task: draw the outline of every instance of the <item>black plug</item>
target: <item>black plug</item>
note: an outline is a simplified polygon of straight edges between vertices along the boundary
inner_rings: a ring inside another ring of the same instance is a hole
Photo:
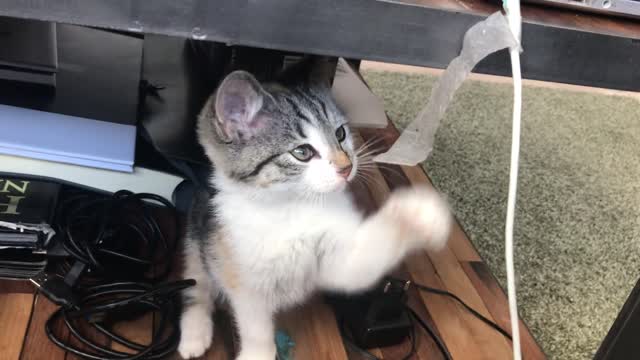
[[[397,344],[405,340],[410,334],[413,325],[405,309],[407,296],[406,292],[410,283],[395,284],[389,281],[383,281],[371,290],[358,295],[342,296],[336,295],[330,296],[329,300],[340,320],[341,331],[347,331],[348,335],[355,344],[362,348],[383,347]]]
[[[62,278],[50,276],[46,272],[41,272],[29,280],[37,287],[39,291],[55,304],[68,309],[75,308],[77,305],[77,300],[72,289]]]

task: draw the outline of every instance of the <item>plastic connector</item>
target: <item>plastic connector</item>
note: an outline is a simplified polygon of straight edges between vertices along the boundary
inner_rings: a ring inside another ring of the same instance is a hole
[[[328,298],[341,322],[341,330],[346,332],[353,342],[360,348],[367,348],[391,346],[402,342],[410,335],[413,325],[406,310],[407,290],[411,283],[407,282],[400,284],[389,281],[383,281],[370,291],[357,295],[342,296],[334,294]]]
[[[51,276],[44,272],[43,271],[29,280],[37,287],[39,292],[45,296],[55,304],[65,308],[74,308],[77,304],[76,298],[71,287],[67,284],[66,284],[62,278]]]

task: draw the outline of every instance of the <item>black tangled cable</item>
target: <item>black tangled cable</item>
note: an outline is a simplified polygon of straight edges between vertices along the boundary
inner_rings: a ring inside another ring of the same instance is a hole
[[[45,332],[51,341],[66,351],[86,359],[103,360],[159,359],[168,355],[176,349],[179,339],[179,330],[177,323],[180,291],[195,284],[194,280],[163,282],[170,272],[177,241],[178,214],[172,204],[164,198],[151,194],[136,194],[126,191],[120,191],[110,196],[95,195],[82,191],[73,191],[66,193],[58,211],[57,230],[61,235],[60,241],[70,260],[63,262],[54,274],[42,274],[32,279],[43,294],[61,307],[46,321]],[[151,343],[144,344],[128,339],[114,331],[114,324],[124,320],[132,320],[151,312],[155,313]],[[118,351],[94,340],[87,331],[101,333],[113,343],[119,344],[127,351]],[[162,231],[158,217],[173,223],[171,236]],[[67,340],[59,332],[64,325],[70,334]]]
[[[83,290],[76,304],[68,307],[60,307],[45,323],[45,332],[52,342],[66,351],[87,359],[103,360],[108,359],[130,360],[137,359],[161,359],[175,351],[179,340],[179,329],[177,324],[178,308],[177,298],[180,291],[195,284],[195,280],[184,280],[153,286],[144,283],[132,282],[122,282],[91,286]],[[154,328],[151,343],[141,344],[116,333],[110,326],[119,321],[153,311],[158,315],[157,327]],[[128,351],[117,351],[96,341],[85,333],[87,325],[100,332],[113,342],[125,347]],[[71,335],[85,346],[82,347],[75,346],[55,332],[55,324],[62,320]]]
[[[128,191],[120,191],[110,196],[95,196],[83,192],[72,194],[61,204],[58,224],[64,248],[71,257],[87,266],[92,275],[110,278],[141,276],[140,280],[151,282],[165,278],[169,273],[171,263],[170,259],[177,242],[178,220],[176,210],[170,202],[158,195],[141,193],[136,195]],[[167,220],[171,221],[174,234],[170,240],[161,230],[160,225],[156,218],[161,215],[153,213],[158,206],[167,209]]]

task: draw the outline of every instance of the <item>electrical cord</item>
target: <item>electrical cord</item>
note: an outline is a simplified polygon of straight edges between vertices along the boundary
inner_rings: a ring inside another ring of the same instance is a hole
[[[72,261],[64,261],[55,274],[42,273],[31,279],[41,293],[60,306],[46,321],[45,332],[53,343],[67,352],[86,359],[108,360],[161,359],[176,350],[179,341],[178,314],[180,291],[195,284],[194,280],[163,282],[171,270],[171,263],[177,243],[177,231],[170,239],[163,232],[156,218],[160,215],[157,211],[158,206],[167,210],[163,215],[177,229],[178,223],[177,211],[168,200],[153,194],[134,194],[128,191],[119,191],[110,196],[91,194],[85,191],[69,190],[64,195],[57,212],[56,224],[62,237],[58,239]],[[155,315],[151,342],[145,345],[126,338],[113,330],[113,325],[121,321],[135,319],[151,312]],[[92,334],[101,333],[111,342],[121,345],[126,351],[118,351],[97,342]],[[64,339],[59,333],[64,326],[70,335],[68,339]]]
[[[76,305],[69,307],[61,307],[52,314],[45,324],[45,332],[52,342],[66,351],[86,359],[101,360],[161,359],[176,350],[179,338],[179,329],[175,319],[178,314],[178,303],[176,299],[180,291],[195,284],[195,280],[183,280],[151,287],[147,284],[132,282],[115,283],[92,286],[83,290],[79,301]],[[106,324],[129,316],[133,313],[147,312],[154,311],[159,315],[158,325],[153,331],[151,343],[145,345],[129,340],[109,329]],[[100,344],[84,334],[81,329],[86,329],[88,324],[110,340],[127,348],[128,352],[117,351]],[[74,346],[67,341],[62,340],[59,335],[55,333],[56,324],[61,318],[72,337],[85,346],[85,349]]]
[[[62,244],[67,253],[76,260],[88,266],[91,273],[104,277],[114,277],[114,275],[123,275],[128,278],[133,274],[147,274],[142,280],[152,282],[166,277],[170,271],[170,259],[177,242],[177,231],[172,239],[167,239],[152,213],[153,209],[150,201],[157,203],[169,211],[174,228],[177,229],[178,223],[176,210],[170,202],[156,194],[136,194],[122,189],[110,196],[98,196],[82,192],[70,195],[61,205],[57,224],[63,237]],[[154,273],[150,278],[148,274],[154,265]]]
[[[520,0],[503,0],[503,6],[506,12],[508,23],[512,34],[517,41],[518,45],[509,49],[514,91],[513,100],[512,137],[507,207],[505,225],[505,251],[507,283],[507,293],[511,327],[513,338],[513,360],[522,360],[518,317],[514,260],[514,250],[513,231],[515,215],[519,161],[522,101],[522,80],[520,59],[521,27],[522,22],[520,8]]]
[[[407,306],[407,310],[409,313],[418,323],[434,341],[446,360],[452,360],[452,357],[446,346],[440,337],[436,333],[434,329],[428,324],[411,308]]]
[[[464,307],[468,311],[474,316],[501,334],[508,339],[512,341],[512,336],[504,329],[494,322],[484,316],[467,304],[460,298],[456,295],[447,291],[426,286],[415,282],[411,282],[410,285],[421,291],[435,294],[448,297],[454,300]],[[389,277],[387,278],[393,282],[405,284],[408,281],[396,278]]]
[[[460,298],[456,295],[447,291],[393,277],[385,278],[392,284],[399,287],[414,286],[417,290],[451,298],[461,305],[474,316],[501,334],[507,339],[512,340],[512,336],[504,329],[494,322],[484,316],[467,304]],[[418,313],[408,305],[405,305],[405,309],[410,319],[415,320],[418,324],[434,341],[443,356],[445,360],[451,360],[453,359],[444,342],[430,325],[420,317]],[[358,353],[368,360],[381,360],[366,350],[359,347],[347,334],[344,328],[344,322],[341,318],[339,322],[339,328],[345,344],[352,350]],[[415,354],[417,337],[415,330],[415,326],[413,326],[411,335],[412,343],[411,351],[402,360],[408,360]]]

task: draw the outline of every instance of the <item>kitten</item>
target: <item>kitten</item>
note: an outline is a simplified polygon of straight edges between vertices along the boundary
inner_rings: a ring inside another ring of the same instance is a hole
[[[228,301],[234,313],[240,339],[239,360],[275,360],[274,319],[274,313],[305,301],[315,290],[355,292],[370,288],[412,251],[423,248],[437,249],[443,247],[448,236],[451,220],[446,204],[434,191],[426,188],[407,189],[394,192],[380,210],[366,219],[355,207],[346,189],[347,183],[355,178],[361,159],[356,149],[346,120],[330,96],[329,86],[312,78],[302,81],[284,77],[278,82],[260,84],[249,72],[237,71],[227,76],[201,112],[198,122],[199,141],[215,167],[210,182],[215,194],[204,191],[196,196],[190,216],[185,243],[185,278],[194,278],[198,284],[185,292],[185,305],[181,320],[181,338],[178,350],[183,358],[200,357],[210,345],[213,335],[212,315],[214,303],[219,296]]]

